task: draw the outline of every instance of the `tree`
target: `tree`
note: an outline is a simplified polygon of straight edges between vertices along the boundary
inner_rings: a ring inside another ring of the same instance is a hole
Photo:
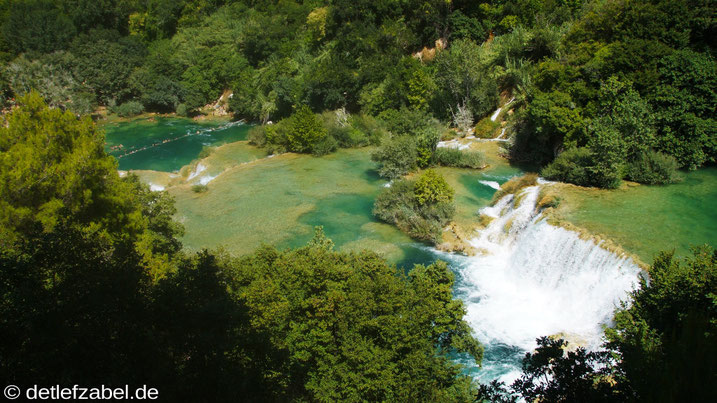
[[[664,252],[658,255],[649,272],[649,279],[642,278],[640,288],[632,294],[632,306],[624,306],[614,315],[615,326],[607,329],[608,347],[619,353],[621,360],[620,366],[637,398],[644,401],[678,401],[688,395],[697,400],[713,400],[717,393],[714,377],[717,372],[717,305],[715,299],[717,288],[717,254],[710,246],[693,248],[693,255],[679,260],[670,252]]]
[[[659,129],[657,149],[676,158],[682,167],[694,169],[705,163],[717,160],[717,122],[714,118],[714,106],[717,102],[717,64],[711,56],[688,50],[675,52],[659,61],[659,72],[662,79],[651,97],[651,102],[655,109]]]
[[[328,134],[320,119],[313,113],[309,107],[305,105],[301,105],[289,119],[286,137],[288,144],[288,150],[296,152],[311,152],[314,147],[327,137]]]
[[[406,278],[370,251],[353,254],[334,252],[320,230],[308,246],[292,251],[280,252],[270,247],[260,248],[254,254],[229,262],[227,276],[233,295],[248,308],[249,319],[254,329],[263,334],[267,349],[263,361],[263,375],[275,400],[367,401],[469,401],[473,392],[470,381],[458,372],[460,368],[445,355],[454,350],[468,353],[480,361],[483,352],[463,318],[465,312],[462,302],[452,298],[453,276],[445,263],[441,262],[428,266],[416,266]]]
[[[2,33],[4,40],[16,54],[27,52],[33,52],[47,53],[66,48],[76,33],[74,25],[68,16],[58,9],[55,2],[48,0],[32,0],[30,1],[16,1],[11,3],[8,14],[4,20],[2,27]]]
[[[435,111],[441,116],[447,116],[450,109],[460,106],[467,106],[475,116],[482,117],[488,114],[497,105],[498,95],[496,81],[489,78],[488,69],[487,51],[475,43],[469,40],[459,40],[452,43],[451,47],[446,51],[441,52],[437,58],[436,82],[441,91],[439,102],[441,110]]]
[[[396,179],[414,170],[417,166],[418,153],[415,139],[408,136],[399,136],[394,138],[386,139],[378,150],[371,155],[372,160],[381,164],[378,170],[380,176],[389,179]]]
[[[441,175],[432,169],[427,169],[416,181],[414,191],[416,199],[419,205],[429,204],[430,203],[449,202],[453,201],[454,191]]]

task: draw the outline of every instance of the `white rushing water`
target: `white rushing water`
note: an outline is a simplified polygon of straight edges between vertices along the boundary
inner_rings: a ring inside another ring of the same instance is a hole
[[[537,337],[560,334],[573,345],[578,344],[588,348],[597,348],[601,344],[603,325],[610,322],[615,308],[638,283],[640,269],[632,260],[611,253],[592,240],[582,240],[576,233],[548,224],[535,208],[540,186],[532,186],[522,190],[519,197],[508,195],[491,207],[483,208],[481,212],[495,219],[469,243],[483,253],[473,257],[441,256],[452,261],[452,266],[457,274],[456,295],[465,301],[467,312],[466,318],[486,348],[486,356],[478,376],[483,382],[497,378],[509,384],[518,377],[520,361],[525,352],[534,350]]]
[[[484,185],[497,190],[500,189],[500,185],[497,181],[479,180],[479,184],[480,183]]]
[[[187,179],[188,180],[190,180],[196,177],[208,168],[201,163],[199,163],[192,172]]]

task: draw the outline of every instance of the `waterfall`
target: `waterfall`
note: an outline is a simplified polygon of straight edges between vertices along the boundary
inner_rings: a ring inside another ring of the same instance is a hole
[[[615,308],[638,283],[640,269],[631,259],[611,253],[592,240],[581,239],[578,234],[549,224],[536,206],[541,185],[524,188],[515,195],[506,195],[493,206],[481,209],[480,213],[492,217],[492,221],[470,241],[471,245],[482,253],[475,257],[441,256],[452,261],[452,266],[457,274],[456,295],[465,301],[467,312],[466,318],[480,340],[487,348],[479,378],[483,381],[499,378],[509,384],[519,376],[520,360],[526,352],[536,348],[536,337],[560,334],[573,345],[577,344],[589,348],[599,348],[604,327],[611,319]]]

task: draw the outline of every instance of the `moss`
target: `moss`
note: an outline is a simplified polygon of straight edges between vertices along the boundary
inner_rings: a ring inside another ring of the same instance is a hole
[[[548,186],[543,186],[540,190],[538,197],[537,207],[541,209],[550,208],[557,208],[560,204],[562,202],[562,198],[554,191],[552,187]]]
[[[505,196],[509,194],[516,194],[520,190],[524,188],[529,186],[533,186],[537,184],[538,175],[534,173],[529,173],[519,177],[513,178],[507,182],[503,184],[499,190],[495,193],[492,200],[492,204],[493,204]]]
[[[490,215],[481,214],[479,218],[479,221],[478,223],[482,229],[488,227],[488,225],[495,220],[495,217],[489,216]]]
[[[526,193],[524,192],[520,192],[515,195],[513,203],[514,208],[518,209],[526,197]]]
[[[504,225],[503,229],[504,233],[508,234],[509,233],[511,228],[512,228],[513,222],[513,218],[510,218]]]
[[[492,121],[489,117],[485,117],[475,125],[474,132],[475,137],[482,138],[494,138],[498,134],[501,124],[496,118],[496,121]]]

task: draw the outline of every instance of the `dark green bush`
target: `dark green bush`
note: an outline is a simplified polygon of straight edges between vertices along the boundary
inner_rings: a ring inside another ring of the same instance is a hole
[[[477,169],[484,168],[486,164],[484,154],[478,151],[463,151],[451,148],[437,148],[433,155],[433,160],[434,164],[448,167],[471,168]]]
[[[265,146],[267,142],[266,133],[266,126],[260,125],[262,126],[256,126],[250,129],[248,133],[248,143],[256,146],[261,147]]]
[[[588,167],[593,164],[591,152],[588,148],[573,148],[562,153],[551,163],[542,169],[541,175],[547,179],[571,183],[583,186],[591,186],[592,183]]]
[[[182,103],[176,106],[176,114],[179,116],[185,117],[188,116],[188,112],[189,112],[187,107],[186,104]]]
[[[633,181],[648,184],[666,184],[675,182],[677,179],[677,174],[678,162],[674,157],[658,152],[650,150],[641,157],[627,165],[626,174],[627,179]]]
[[[191,187],[191,190],[196,193],[203,193],[207,191],[208,189],[207,185],[200,184],[196,184]]]
[[[315,156],[321,156],[329,154],[335,151],[339,146],[338,142],[334,138],[330,136],[326,136],[326,137],[317,143],[313,144],[311,149],[311,153]]]
[[[422,204],[418,202],[415,192],[415,181],[401,179],[396,181],[389,187],[385,189],[378,195],[374,204],[373,213],[376,217],[384,221],[395,225],[413,238],[437,243],[441,240],[442,230],[455,215],[455,207],[450,198],[442,198],[438,201],[434,200],[425,200]],[[446,189],[452,193],[453,189]]]
[[[113,112],[117,114],[118,116],[123,117],[130,117],[138,115],[144,112],[144,106],[140,102],[134,101],[128,101],[114,108]]]
[[[365,135],[369,145],[379,145],[381,141],[387,134],[386,130],[377,119],[368,115],[360,114],[358,115],[352,115],[349,120],[351,127]]]
[[[402,136],[386,140],[379,149],[371,155],[371,159],[381,164],[378,171],[380,175],[385,178],[392,179],[400,177],[410,172],[416,168],[418,154],[415,140],[411,137],[407,136]]]

